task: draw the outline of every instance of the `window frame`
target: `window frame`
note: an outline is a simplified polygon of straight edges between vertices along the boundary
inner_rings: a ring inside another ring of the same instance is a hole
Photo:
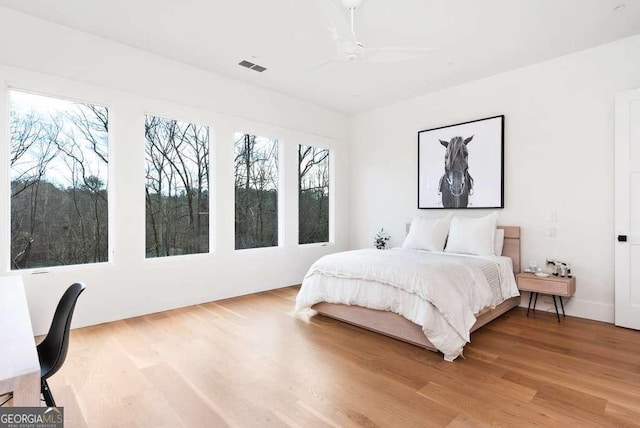
[[[143,263],[154,263],[178,261],[188,258],[197,260],[199,258],[207,259],[217,254],[216,246],[217,242],[216,228],[217,224],[216,197],[217,175],[216,151],[217,147],[217,132],[213,122],[221,122],[207,112],[189,107],[176,108],[177,104],[167,103],[163,106],[147,106],[141,109],[140,130],[142,141],[140,148],[143,162],[141,175],[142,179],[140,192],[143,206],[142,230],[140,234],[143,244],[143,252],[142,257]],[[209,164],[208,205],[209,212],[208,235],[208,251],[197,253],[155,257],[146,257],[146,179],[144,172],[146,165],[146,138],[144,130],[147,115],[207,127],[209,132],[209,153],[208,160]]]
[[[299,193],[299,189],[296,184],[296,222],[297,226],[296,235],[296,242],[298,247],[307,248],[320,247],[335,246],[335,186],[336,180],[335,173],[336,169],[335,165],[336,151],[332,144],[328,141],[317,141],[317,138],[311,142],[301,142],[305,138],[297,138],[296,151],[296,176],[299,172],[299,168],[297,156],[299,146],[309,146],[330,151],[328,159],[329,165],[329,192],[328,223],[328,241],[309,243],[300,243],[300,233],[299,214],[300,202],[298,197]]]
[[[10,125],[11,103],[11,92],[14,91],[76,103],[85,103],[107,108],[110,125],[113,122],[114,112],[113,102],[107,97],[96,96],[94,91],[85,91],[72,85],[56,85],[63,86],[64,95],[59,91],[46,89],[55,85],[45,85],[29,83],[22,81],[11,81],[3,80],[0,85],[4,111],[0,107],[0,116],[6,131],[4,136],[6,143],[4,150],[5,161],[0,167],[0,178],[5,182],[3,189],[6,193],[0,197],[7,202],[0,218],[5,218],[5,225],[1,228],[6,238],[5,250],[6,254],[2,261],[4,265],[1,271],[8,273],[41,274],[68,270],[87,269],[113,265],[115,257],[116,229],[114,224],[115,204],[113,193],[115,173],[113,161],[114,143],[114,127],[109,125],[107,132],[107,153],[108,157],[107,180],[107,260],[98,262],[49,266],[38,268],[12,269],[11,256],[11,180],[11,168],[9,164],[11,149],[11,129]]]
[[[244,253],[259,252],[281,249],[285,248],[286,224],[285,220],[286,212],[285,206],[286,200],[285,196],[286,188],[286,146],[285,141],[286,133],[271,129],[258,126],[251,122],[247,121],[240,124],[234,124],[232,133],[231,150],[232,155],[230,159],[231,167],[231,181],[230,185],[232,189],[233,201],[232,209],[233,229],[233,233],[232,248],[234,253],[240,252]],[[236,235],[235,222],[236,203],[235,192],[235,146],[237,134],[247,135],[252,135],[277,141],[278,159],[277,166],[278,168],[277,193],[278,208],[277,213],[278,241],[277,245],[271,246],[244,248],[236,249],[235,242]],[[285,134],[283,137],[279,136]]]

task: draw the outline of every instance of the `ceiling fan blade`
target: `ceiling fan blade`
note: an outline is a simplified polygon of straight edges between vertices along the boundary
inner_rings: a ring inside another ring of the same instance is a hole
[[[404,61],[421,59],[436,49],[430,48],[418,48],[396,47],[385,47],[381,48],[365,48],[366,59],[371,62],[386,63],[400,62]]]
[[[357,62],[365,58],[360,54],[362,53],[352,52],[353,53],[337,51],[339,52],[332,58],[321,63],[316,65],[308,70],[308,72],[312,72],[321,69],[325,68],[329,65],[332,65],[348,63]]]
[[[375,48],[367,48],[367,50],[374,51],[389,51],[406,52],[425,53],[429,53],[435,51],[435,48],[408,47],[377,47]]]
[[[322,69],[331,64],[339,60],[336,58],[331,58],[331,59],[324,61],[321,63],[314,66],[307,70],[307,72],[313,72]]]
[[[329,25],[331,26],[327,26],[327,29],[331,34],[335,42],[338,43],[342,38],[338,31],[336,27]]]
[[[320,8],[325,19],[329,24],[328,29],[332,34],[335,41],[343,40],[348,37],[351,33],[349,22],[347,17],[342,8],[339,7],[334,0],[317,0],[320,6]]]

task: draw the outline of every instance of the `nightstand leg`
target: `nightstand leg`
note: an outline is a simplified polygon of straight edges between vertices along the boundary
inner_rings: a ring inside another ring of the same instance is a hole
[[[561,296],[559,296],[559,298],[562,310],[563,316],[564,317],[566,317],[565,310],[564,311],[563,301]]]
[[[537,299],[539,295],[538,291],[537,293],[536,291],[535,296],[533,308],[533,310],[534,312],[537,304]]]
[[[556,296],[554,295],[552,295],[552,296],[554,303],[555,308],[557,317],[557,321],[560,322],[560,319],[557,304],[556,300]]]
[[[529,313],[531,305],[532,300],[535,293],[534,292],[530,292],[530,297],[528,305],[527,314],[528,317]]]

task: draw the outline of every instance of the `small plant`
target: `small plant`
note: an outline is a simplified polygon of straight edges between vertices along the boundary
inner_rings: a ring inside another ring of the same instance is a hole
[[[385,249],[386,245],[390,238],[390,237],[386,232],[385,233],[383,228],[380,229],[380,230],[375,236],[374,244],[377,249]]]

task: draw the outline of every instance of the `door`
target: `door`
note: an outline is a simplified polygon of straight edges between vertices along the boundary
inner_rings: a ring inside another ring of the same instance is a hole
[[[640,330],[640,89],[622,93],[616,96],[615,115],[615,251],[615,325]]]

